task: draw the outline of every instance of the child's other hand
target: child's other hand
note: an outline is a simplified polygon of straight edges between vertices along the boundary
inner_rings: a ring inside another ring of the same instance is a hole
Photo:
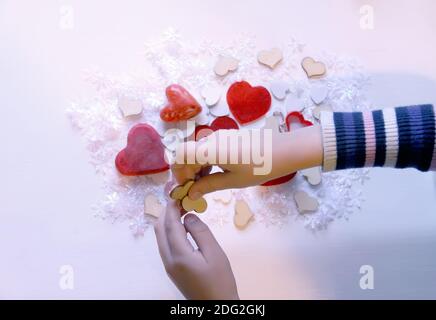
[[[229,262],[227,257],[209,229],[196,215],[188,214],[184,220],[184,225],[181,221],[180,212],[175,203],[170,201],[164,213],[159,218],[155,225],[155,232],[160,254],[166,270],[169,276],[178,288],[187,299],[213,299],[217,300],[232,299],[239,299],[235,279]],[[199,249],[195,250],[187,238],[187,232],[189,232],[196,243]]]
[[[244,132],[251,134],[252,130],[225,130],[227,135],[220,135],[221,130],[213,133],[203,141],[182,143],[177,151],[176,162],[172,167],[172,171],[178,183],[183,184],[189,180],[196,180],[189,192],[189,197],[194,200],[208,193],[223,189],[240,188],[259,185],[268,181],[284,176],[302,169],[321,165],[323,154],[320,128],[316,126],[306,127],[291,133],[283,133],[273,132],[269,139],[264,138],[257,143],[240,143],[236,156],[239,162],[233,163],[229,160],[235,157],[230,147],[222,148],[222,142],[241,139],[239,135]],[[197,158],[197,150],[207,143],[214,143],[216,150],[216,161],[212,163],[205,163]],[[202,173],[213,164],[219,166],[223,172],[208,174]],[[242,163],[241,159],[247,154],[251,157],[248,162]],[[224,164],[220,159],[229,159]],[[262,154],[256,158],[260,150]]]

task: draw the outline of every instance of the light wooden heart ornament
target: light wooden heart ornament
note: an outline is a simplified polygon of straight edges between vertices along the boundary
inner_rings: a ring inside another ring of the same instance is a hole
[[[248,224],[253,217],[253,214],[246,201],[242,200],[237,200],[235,206],[234,225],[239,229],[244,229]]]
[[[283,55],[281,50],[277,48],[272,48],[274,49],[260,51],[258,54],[258,62],[269,67],[269,68],[274,69],[283,58]]]
[[[178,186],[170,192],[170,196],[172,199],[180,201],[182,208],[188,212],[194,211],[198,213],[202,213],[206,211],[207,207],[207,203],[204,198],[200,198],[196,200],[193,200],[187,195],[194,182],[195,181],[191,180],[184,184],[185,185]]]
[[[326,68],[324,63],[317,61],[310,57],[307,57],[303,59],[301,64],[303,69],[306,73],[309,78],[319,78],[326,74]]]
[[[228,74],[229,72],[234,71],[238,68],[239,62],[240,61],[232,57],[224,56],[220,56],[220,57],[215,65],[214,70],[215,73],[219,76],[224,76]]]

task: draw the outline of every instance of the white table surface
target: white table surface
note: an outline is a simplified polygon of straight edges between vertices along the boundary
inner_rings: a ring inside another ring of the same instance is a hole
[[[177,28],[187,39],[209,39],[222,41],[232,37],[235,30],[257,34],[259,47],[283,43],[290,34],[318,49],[359,57],[372,73],[373,80],[368,95],[376,105],[389,106],[429,102],[436,103],[436,42],[435,1],[385,1],[314,0],[306,1],[258,0],[175,1],[97,1],[73,0],[45,1],[1,0],[0,5],[0,96],[2,114],[0,127],[2,182],[0,190],[0,298],[119,298],[172,299],[181,297],[166,275],[160,260],[152,229],[142,238],[134,240],[126,224],[111,224],[93,217],[90,206],[102,196],[98,180],[87,160],[87,154],[78,134],[72,130],[64,111],[71,99],[92,94],[80,76],[83,69],[95,66],[112,73],[131,70],[140,62],[143,43],[170,26]],[[232,224],[212,228],[232,263],[242,298],[360,298],[436,298],[436,199],[434,174],[410,170],[374,169],[363,191],[366,198],[362,211],[351,216],[350,221],[335,221],[326,231],[313,234],[296,221],[279,230],[254,223],[244,232],[237,231]],[[368,31],[359,28],[359,7],[370,3],[375,9],[375,29]],[[361,290],[359,268],[363,265],[372,265],[375,272],[375,290]],[[62,290],[59,286],[59,267],[70,264],[74,270],[74,290]],[[74,29],[65,31],[59,27],[61,5],[71,5],[74,10]]]

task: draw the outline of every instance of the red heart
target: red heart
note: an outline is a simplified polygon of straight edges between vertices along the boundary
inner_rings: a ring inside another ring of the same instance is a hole
[[[286,123],[289,131],[290,129],[291,131],[291,124],[293,123],[297,123],[301,127],[305,127],[313,125],[314,124],[310,121],[305,119],[303,115],[299,112],[292,112],[287,115],[286,119]],[[289,181],[295,177],[296,173],[291,173],[291,174],[269,181],[261,185],[264,186],[270,186],[277,185],[285,183]],[[294,130],[295,130],[299,128],[295,128]]]
[[[290,112],[286,117],[286,124],[288,128],[289,131],[291,131],[291,124],[293,123],[297,123],[296,128],[294,128],[294,130],[304,127],[312,126],[314,124],[310,121],[305,119],[303,115],[299,112]]]
[[[202,109],[200,105],[186,89],[181,86],[177,84],[172,84],[166,88],[166,95],[168,100],[168,104],[161,110],[160,115],[161,119],[166,122],[174,122],[191,119],[200,113]]]
[[[200,139],[205,137],[212,133],[213,131],[210,126],[206,125],[197,125],[195,129],[195,139],[196,141],[200,140]]]
[[[212,122],[210,126],[206,125],[202,125],[196,126],[195,131],[195,139],[196,141],[211,134],[214,131],[225,129],[239,129],[239,127],[235,120],[227,116],[220,116],[222,117],[218,117]]]
[[[222,129],[239,129],[239,127],[235,120],[227,116],[220,116],[222,117],[217,117],[211,124],[210,126],[213,131],[216,131]]]
[[[267,89],[261,86],[253,87],[246,81],[240,81],[242,82],[237,82],[231,85],[227,93],[227,101],[230,111],[240,124],[247,124],[260,118],[269,111],[271,104],[271,96]]]
[[[271,180],[265,183],[261,184],[263,186],[271,186],[283,184],[291,180],[295,177],[296,173],[295,171],[294,173]]]
[[[161,172],[168,170],[169,166],[164,157],[164,148],[159,135],[154,128],[147,124],[138,124],[131,128],[127,138],[127,147],[119,152],[115,160],[116,167],[121,174],[131,176],[143,175]]]

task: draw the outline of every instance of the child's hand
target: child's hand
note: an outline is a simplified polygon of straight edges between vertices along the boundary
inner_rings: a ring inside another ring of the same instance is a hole
[[[182,224],[179,210],[174,202],[169,202],[166,209],[165,213],[160,216],[155,226],[155,231],[160,254],[166,270],[171,279],[187,299],[213,299],[217,300],[232,299],[239,299],[235,279],[229,262],[225,254],[209,229],[197,216],[190,214],[185,217],[184,224]],[[187,238],[188,231],[197,244],[199,249],[195,250]]]
[[[302,169],[321,165],[323,150],[319,125],[299,129],[291,133],[282,133],[274,132],[271,139],[265,139],[259,142],[260,146],[251,144],[241,144],[237,150],[239,162],[231,164],[218,161],[214,163],[205,163],[197,158],[197,150],[206,144],[211,143],[216,144],[216,159],[232,159],[235,155],[231,153],[231,148],[220,149],[220,142],[227,141],[228,136],[221,136],[219,130],[211,135],[212,139],[206,139],[206,141],[190,142],[180,145],[177,151],[177,162],[171,167],[178,184],[183,184],[188,180],[196,180],[189,192],[189,197],[195,200],[205,194],[222,189],[241,188],[258,185],[279,177],[284,176]],[[257,159],[250,158],[248,163],[241,163],[244,153],[253,154],[253,148],[259,148],[263,153],[262,157]],[[212,165],[218,165],[224,172],[203,175],[202,171]],[[227,134],[235,141],[244,130],[228,130]],[[195,162],[188,162],[192,158]],[[250,129],[245,131],[251,134]],[[263,163],[258,162],[263,159]]]

